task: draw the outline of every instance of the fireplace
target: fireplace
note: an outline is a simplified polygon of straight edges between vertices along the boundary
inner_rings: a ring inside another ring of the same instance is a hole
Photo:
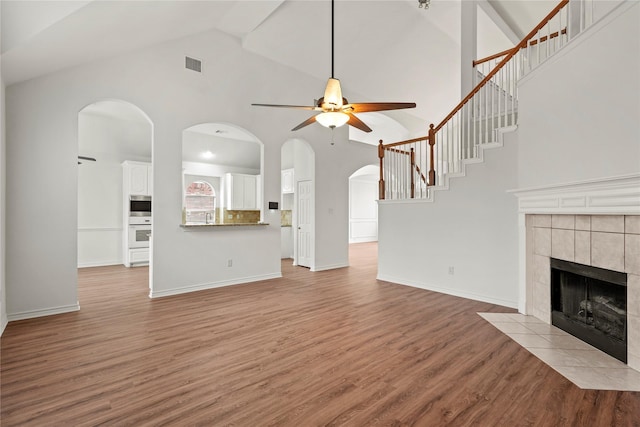
[[[562,329],[623,362],[627,363],[627,274],[615,271],[585,265],[559,259],[551,258],[551,320],[553,325]]]

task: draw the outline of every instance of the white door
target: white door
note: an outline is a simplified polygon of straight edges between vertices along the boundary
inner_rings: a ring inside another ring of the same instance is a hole
[[[311,267],[312,259],[312,249],[313,241],[312,237],[313,223],[313,191],[312,180],[298,182],[298,186],[297,233],[297,265],[307,267]]]

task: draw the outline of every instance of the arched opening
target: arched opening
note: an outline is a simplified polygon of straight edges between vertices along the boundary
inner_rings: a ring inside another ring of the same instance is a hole
[[[366,165],[353,173],[349,178],[349,222],[348,231],[349,250],[350,264],[355,259],[377,259],[378,249],[378,191],[379,165]]]
[[[374,242],[378,240],[378,212],[377,208],[378,190],[379,167],[374,165],[368,165],[359,169],[349,177],[349,243]]]
[[[78,232],[78,268],[83,268],[123,264],[128,267],[135,266],[148,266],[151,261],[151,243],[150,236],[152,231],[151,206],[153,182],[152,165],[153,124],[147,114],[138,107],[128,102],[120,100],[102,100],[86,106],[78,114]],[[149,287],[153,288],[150,280]]]
[[[281,258],[292,258],[293,265],[303,266],[313,269],[315,265],[315,152],[309,143],[301,139],[292,139],[285,142],[281,149]]]
[[[263,221],[263,182],[262,178],[263,160],[263,145],[252,133],[234,124],[210,122],[191,126],[182,132],[182,182],[183,196],[182,219],[184,225],[252,224]]]

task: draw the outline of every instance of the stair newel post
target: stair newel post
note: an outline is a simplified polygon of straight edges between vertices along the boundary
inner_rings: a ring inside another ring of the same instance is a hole
[[[415,196],[415,187],[414,178],[415,160],[415,156],[414,147],[411,147],[410,150],[410,197],[413,199]]]
[[[384,152],[383,139],[379,140],[378,153],[380,167],[379,188],[379,200],[385,200],[385,193],[384,170]]]
[[[435,165],[434,151],[434,147],[436,140],[436,132],[434,128],[434,124],[430,124],[428,136],[429,141],[428,141],[430,148],[429,152],[430,158],[430,167],[428,175],[428,186],[432,186],[436,184],[435,182],[436,178],[435,170],[434,163]]]

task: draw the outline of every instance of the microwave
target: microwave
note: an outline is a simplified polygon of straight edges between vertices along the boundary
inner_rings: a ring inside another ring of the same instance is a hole
[[[151,216],[152,205],[151,196],[131,195],[129,199],[129,216],[134,217],[142,217]]]

